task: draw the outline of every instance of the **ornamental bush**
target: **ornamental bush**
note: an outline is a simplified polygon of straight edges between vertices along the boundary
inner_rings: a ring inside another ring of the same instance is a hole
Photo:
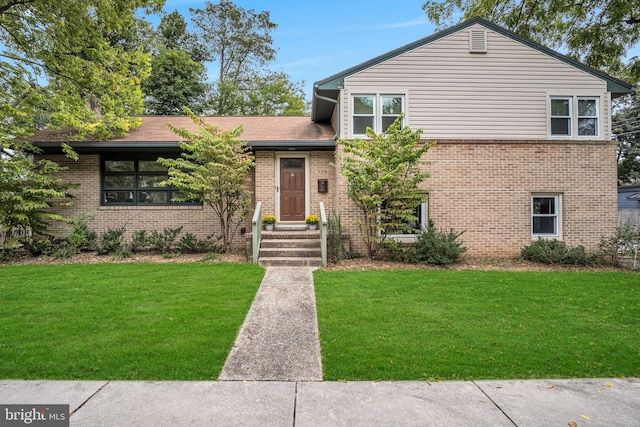
[[[463,246],[463,241],[459,239],[464,232],[457,232],[453,229],[447,230],[437,230],[433,221],[429,221],[429,227],[421,232],[413,245],[409,245],[393,240],[386,240],[385,246],[391,259],[397,261],[403,261],[409,263],[419,263],[431,265],[446,266],[450,265],[458,261],[467,248]]]
[[[420,263],[445,266],[452,264],[458,261],[467,248],[463,246],[463,241],[458,239],[464,232],[456,232],[453,228],[447,231],[436,229],[434,222],[429,220],[429,227],[418,236],[414,245],[408,248],[404,254],[405,261],[411,263]]]
[[[600,254],[588,254],[583,246],[569,247],[563,242],[556,239],[540,239],[532,244],[521,249],[521,256],[524,260],[555,265],[594,265],[602,262]]]

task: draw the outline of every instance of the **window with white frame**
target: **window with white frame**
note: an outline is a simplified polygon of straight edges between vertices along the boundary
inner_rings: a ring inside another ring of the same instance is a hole
[[[598,136],[598,98],[579,98],[577,99],[578,107],[577,117],[578,123],[578,136]]]
[[[387,130],[403,112],[403,97],[394,95],[381,95],[381,131],[383,132]]]
[[[570,97],[552,97],[550,102],[551,110],[551,135],[556,136],[571,136],[572,125],[571,120],[572,101]]]
[[[358,136],[366,135],[366,128],[371,128],[374,132],[379,133],[386,131],[393,123],[405,110],[404,103],[404,96],[392,94],[361,94],[352,96],[352,134]]]
[[[558,96],[550,96],[550,135],[554,137],[570,137],[575,135],[579,137],[597,137],[599,134],[599,97],[591,97]]]
[[[366,134],[366,129],[369,128],[375,129],[375,97],[370,95],[353,96],[353,134],[360,135]]]
[[[555,238],[560,237],[560,203],[561,199],[558,194],[534,194],[531,198],[532,226],[532,237],[550,237]]]

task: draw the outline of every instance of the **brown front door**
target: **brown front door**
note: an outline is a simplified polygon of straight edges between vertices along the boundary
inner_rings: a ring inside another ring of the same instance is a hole
[[[305,221],[305,158],[280,158],[280,221]]]

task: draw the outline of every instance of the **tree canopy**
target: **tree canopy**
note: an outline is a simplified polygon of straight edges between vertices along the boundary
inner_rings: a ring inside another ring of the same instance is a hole
[[[631,184],[635,184],[640,182],[640,95],[634,94],[630,102],[613,116],[612,125],[612,131],[615,136],[618,143],[617,149],[618,171],[618,181],[620,185]]]
[[[271,21],[269,12],[265,11],[258,13],[252,9],[246,10],[227,0],[221,0],[217,5],[207,1],[204,9],[190,9],[195,30],[195,37],[205,56],[205,61],[215,61],[218,67],[218,80],[236,82],[251,69],[263,67],[275,58],[276,50],[272,47],[273,39],[270,32],[278,26]]]
[[[303,83],[293,82],[285,72],[269,70],[268,66],[275,58],[276,50],[273,46],[271,32],[277,25],[271,21],[269,11],[246,10],[227,0],[216,3],[206,2],[204,8],[191,8],[191,26],[187,25],[185,19],[176,11],[163,15],[154,38],[155,49],[151,74],[143,83],[143,89],[147,96],[145,100],[145,112],[152,114],[182,114],[182,105],[199,115],[304,115],[308,109],[304,99]],[[211,74],[218,79],[208,82],[204,67],[205,61],[212,70]]]
[[[640,59],[636,57],[626,60],[629,50],[640,42],[640,0],[611,1],[607,0],[584,0],[577,2],[562,0],[429,0],[423,6],[429,19],[440,28],[446,27],[459,17],[464,20],[474,17],[482,17],[521,35],[554,49],[564,51],[570,56],[592,67],[633,83],[640,81]]]
[[[135,15],[139,8],[146,8],[150,11],[159,11],[163,0],[123,0],[106,2],[101,0],[9,0],[0,5],[0,160],[0,227],[4,232],[16,228],[30,228],[34,234],[45,234],[50,220],[66,220],[49,209],[68,204],[71,185],[62,183],[56,174],[64,169],[55,162],[33,158],[36,148],[24,138],[45,127],[66,127],[76,129],[78,138],[89,133],[103,139],[124,133],[140,124],[134,116],[142,112],[143,96],[139,81],[149,73],[149,54],[132,41],[135,32],[146,28]],[[69,157],[76,158],[75,154],[68,150]]]
[[[182,107],[186,106],[198,114],[203,114],[208,87],[205,81],[205,67],[201,63],[194,61],[188,53],[182,50],[169,49],[162,50],[154,56],[151,62],[152,72],[150,76],[142,82],[142,90],[146,93],[145,108],[146,113],[158,115],[183,115]]]
[[[0,81],[5,90],[0,96],[0,109],[5,120],[0,132],[0,137],[4,140],[31,133],[44,124],[73,127],[82,133],[92,133],[104,137],[126,132],[140,123],[132,117],[142,112],[143,95],[140,89],[140,79],[148,75],[150,55],[139,48],[132,49],[125,44],[114,42],[136,25],[136,11],[143,7],[156,11],[160,10],[163,0],[125,0],[114,2],[106,2],[99,0],[13,0],[0,7],[0,37],[4,48],[1,54]]]
[[[246,10],[227,0],[214,4],[208,1],[203,9],[190,9],[192,23],[195,29],[192,35],[192,49],[202,60],[211,62],[217,69],[217,79],[213,85],[208,104],[209,112],[218,115],[302,115],[307,111],[302,88],[303,83],[292,82],[285,72],[269,70],[268,65],[277,57],[271,33],[277,26],[271,19],[268,11],[257,12],[252,9]]]

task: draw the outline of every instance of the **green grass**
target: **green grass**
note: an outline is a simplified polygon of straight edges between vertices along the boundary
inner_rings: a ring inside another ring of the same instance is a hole
[[[34,266],[0,266],[0,379],[70,379],[209,380],[217,378],[264,274],[264,269],[248,264],[101,264]]]
[[[316,271],[315,280],[323,364],[326,380],[383,380],[598,377],[640,376],[640,275],[614,272],[494,272],[459,271],[408,271]]]

